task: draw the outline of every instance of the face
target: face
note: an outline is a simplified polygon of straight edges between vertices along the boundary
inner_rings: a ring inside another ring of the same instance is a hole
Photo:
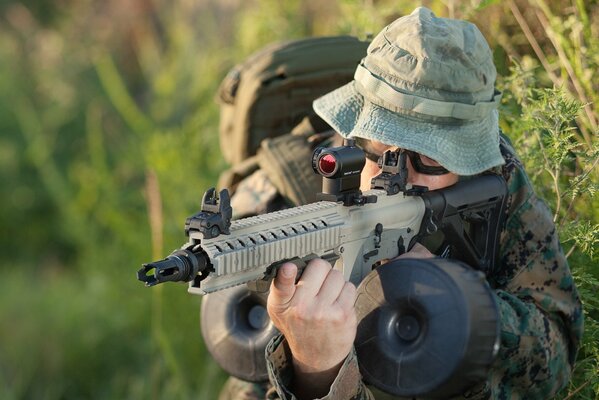
[[[433,175],[417,171],[413,164],[412,157],[408,157],[407,161],[408,175],[408,183],[415,185],[425,186],[432,190],[444,188],[455,184],[458,180],[458,175],[451,172],[444,173],[439,175]],[[364,191],[369,190],[371,185],[371,179],[380,173],[380,169],[376,162],[367,157],[365,166],[361,176],[360,190]],[[362,147],[366,152],[377,155],[381,155],[387,150],[396,150],[397,146],[389,146],[379,142],[369,140],[365,142],[362,138],[358,143],[358,146]],[[423,155],[420,155],[420,162],[426,167],[440,167],[439,163]]]

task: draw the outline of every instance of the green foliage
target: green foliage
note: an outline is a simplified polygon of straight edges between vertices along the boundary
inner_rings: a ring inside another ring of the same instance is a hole
[[[376,33],[388,22],[420,5],[420,1],[362,0],[226,1],[40,2],[1,1],[0,5],[0,226],[0,325],[0,399],[125,398],[216,398],[225,376],[208,355],[199,337],[198,298],[187,295],[184,285],[145,290],[134,278],[139,264],[160,257],[183,241],[182,221],[197,209],[199,197],[225,166],[218,149],[218,109],[212,100],[218,84],[230,67],[270,41],[325,34],[353,34],[362,38]],[[469,18],[479,25],[492,45],[499,70],[508,76],[500,85],[505,89],[502,128],[515,140],[538,191],[552,207],[585,308],[586,332],[572,383],[559,398],[593,399],[599,396],[599,273],[597,245],[599,234],[597,115],[599,54],[598,3],[576,0],[565,10],[559,1],[528,0],[508,1],[426,1],[438,15]]]
[[[599,147],[597,135],[593,135],[591,143],[578,139],[576,122],[585,107],[578,101],[571,98],[563,88],[541,88],[537,77],[538,67],[530,58],[526,58],[520,63],[514,62],[511,75],[504,80],[504,118],[501,122],[504,129],[514,140],[538,193],[545,199],[554,211],[554,218],[567,253],[573,274],[584,305],[585,331],[574,374],[570,386],[557,398],[595,399],[599,392],[599,292],[599,259],[597,250],[599,246],[599,201],[597,197]]]
[[[560,398],[570,398],[594,400],[599,396],[599,298],[597,291],[599,283],[596,260],[593,268],[579,268],[573,270],[573,275],[584,304],[585,328],[582,344],[578,355],[572,380],[569,387],[563,390],[563,394]],[[580,266],[584,265],[588,265],[589,260],[582,257],[576,265]]]
[[[210,28],[210,15],[199,18],[182,4],[155,11],[161,20],[142,19],[136,27],[149,30],[138,43],[117,20],[123,9],[95,8],[90,1],[60,12],[73,13],[52,29],[41,26],[25,7],[15,2],[2,17],[8,24],[0,23],[0,71],[11,71],[0,76],[0,123],[6,158],[2,158],[2,222],[0,304],[0,398],[191,398],[215,398],[224,377],[201,343],[197,316],[199,299],[189,296],[182,286],[153,291],[146,290],[134,279],[137,267],[179,245],[183,237],[182,220],[196,209],[202,190],[212,184],[223,164],[218,155],[216,105],[211,101],[218,83],[223,54],[216,51],[211,59],[194,49],[220,46]],[[164,228],[149,229],[147,203],[159,199]],[[96,37],[77,21],[81,18],[97,29],[111,19],[115,36]],[[115,37],[135,47],[135,53],[122,53],[114,43]],[[198,35],[195,25],[205,18],[206,33]],[[138,54],[133,65],[123,54]]]

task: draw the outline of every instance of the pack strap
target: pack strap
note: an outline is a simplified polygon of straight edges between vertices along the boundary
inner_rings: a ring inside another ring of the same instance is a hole
[[[373,74],[361,64],[358,66],[354,75],[354,79],[357,83],[356,87],[359,93],[375,104],[382,106],[381,99],[385,108],[391,108],[392,111],[401,112],[410,111],[435,117],[449,117],[464,120],[475,120],[484,118],[488,116],[490,112],[498,107],[502,93],[496,89],[492,100],[488,102],[479,102],[475,104],[468,104],[453,102],[444,102],[413,95],[401,92]]]
[[[302,205],[316,201],[316,194],[321,190],[322,178],[313,171],[311,165],[313,146],[306,135],[298,135],[288,134],[279,137],[263,140],[257,155],[260,168],[266,172],[269,178],[283,196],[291,203],[295,205]]]

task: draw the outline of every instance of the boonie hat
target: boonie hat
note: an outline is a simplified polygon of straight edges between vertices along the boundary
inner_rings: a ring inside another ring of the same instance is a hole
[[[409,15],[397,19],[374,38],[354,75],[354,80],[314,101],[313,106],[315,112],[344,137],[356,136],[415,151],[435,160],[450,171],[460,175],[474,175],[504,163],[499,149],[498,106],[502,94],[494,89],[496,71],[490,49],[484,37],[475,25],[466,21],[438,18],[427,8],[419,7]]]

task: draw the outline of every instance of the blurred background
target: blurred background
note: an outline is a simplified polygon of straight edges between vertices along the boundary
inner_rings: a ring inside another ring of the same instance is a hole
[[[465,18],[477,23],[490,43],[501,76],[497,86],[504,91],[501,127],[516,143],[537,188],[555,212],[557,225],[585,304],[586,333],[572,383],[558,399],[599,399],[599,231],[597,109],[599,98],[599,6],[597,0],[432,0],[428,1],[342,0],[108,0],[0,1],[0,399],[215,399],[226,376],[206,353],[199,331],[199,297],[188,295],[184,284],[145,289],[134,276],[141,263],[163,257],[184,242],[184,219],[199,209],[200,197],[227,166],[220,155],[218,140],[219,110],[214,98],[218,84],[232,66],[271,41],[319,35],[350,34],[363,39],[421,4],[432,8],[438,16]]]

